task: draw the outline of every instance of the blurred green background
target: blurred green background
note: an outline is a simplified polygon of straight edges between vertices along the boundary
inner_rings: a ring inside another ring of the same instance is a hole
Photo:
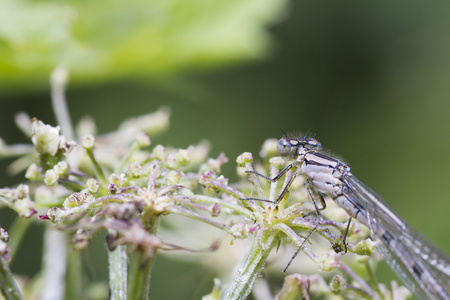
[[[245,151],[257,153],[265,139],[282,136],[281,131],[312,131],[325,148],[330,149],[351,166],[354,174],[379,194],[411,225],[448,253],[450,249],[448,217],[450,210],[450,39],[450,2],[392,1],[361,2],[357,1],[127,1],[78,1],[61,3],[54,1],[0,1],[0,52],[0,135],[8,144],[28,142],[14,126],[14,114],[22,111],[54,125],[48,81],[49,72],[60,63],[70,68],[72,79],[66,93],[74,124],[85,114],[94,118],[101,133],[113,130],[126,118],[151,112],[163,105],[170,107],[172,113],[170,130],[151,142],[183,148],[207,138],[212,144],[212,157],[224,151],[230,160],[223,173],[233,179],[236,156]],[[161,258],[156,263],[152,294],[159,299],[196,299],[211,287],[211,274],[186,274],[181,264]],[[12,266],[14,272],[32,275],[38,270],[40,261],[39,230],[38,224],[27,237],[26,244]],[[173,276],[178,276],[185,287],[172,289],[174,293],[183,289],[182,295],[155,296]],[[11,178],[5,170],[10,160],[0,162],[1,186],[13,185],[22,180],[23,174]],[[14,215],[2,208],[0,224],[7,228]],[[204,290],[196,286],[203,275],[207,277]],[[381,279],[393,278],[386,268],[382,268]]]

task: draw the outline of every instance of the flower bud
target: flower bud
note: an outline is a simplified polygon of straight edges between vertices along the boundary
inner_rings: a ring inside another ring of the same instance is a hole
[[[333,270],[337,265],[337,257],[335,253],[328,253],[321,257],[319,262],[320,270],[325,272],[329,272]]]
[[[124,182],[124,174],[118,175],[114,173],[109,176],[109,182],[115,185],[120,188],[123,186]]]
[[[249,152],[245,152],[243,153],[237,157],[236,161],[239,167],[245,167],[246,164],[254,162],[253,161],[253,157],[251,153]]]
[[[59,161],[53,168],[53,169],[56,173],[59,176],[63,176],[67,174],[69,166],[68,166],[67,162],[63,161]]]
[[[139,162],[132,162],[129,167],[129,171],[131,175],[132,176],[136,178],[137,178],[145,174],[145,172]]]
[[[274,168],[279,169],[283,168],[283,167],[285,163],[284,159],[280,157],[274,157],[269,160],[269,162],[271,167]]]
[[[360,241],[355,247],[355,253],[359,254],[360,255],[372,255],[375,250],[376,244],[370,239],[365,239],[367,240]]]
[[[220,214],[221,210],[221,206],[219,204],[215,203],[211,208],[211,216],[214,217],[218,216]]]
[[[37,180],[41,174],[42,168],[36,164],[32,163],[27,169],[27,170],[24,177],[31,181]]]
[[[261,150],[259,154],[262,158],[272,157],[277,155],[277,150],[278,140],[276,139],[267,139],[264,143]]]
[[[58,181],[59,177],[57,173],[52,169],[46,171],[44,181],[46,185],[51,186],[55,186]]]
[[[176,155],[172,153],[171,153],[167,155],[166,160],[166,167],[169,169],[176,169],[180,167],[179,161],[177,159]]]
[[[142,148],[150,145],[151,143],[149,136],[146,133],[142,132],[138,132],[136,139],[136,142],[139,147]]]
[[[8,233],[5,229],[1,228],[0,229],[0,240],[4,242],[8,242],[9,238],[9,234]]]
[[[40,154],[49,154],[52,156],[54,156],[58,150],[60,136],[59,135],[60,127],[53,127],[49,125],[44,124],[43,122],[33,118],[32,123],[32,141],[35,146],[36,151]]]
[[[166,178],[167,184],[170,185],[177,185],[179,182],[182,176],[184,176],[184,173],[182,172],[171,171],[167,174]]]
[[[342,292],[345,288],[346,286],[346,282],[345,278],[339,275],[335,275],[330,282],[330,289],[334,294],[338,294]]]
[[[114,184],[109,184],[108,187],[108,193],[113,195],[117,193],[118,191],[118,187]]]
[[[193,148],[192,146],[187,149],[180,149],[175,153],[176,158],[180,165],[181,166],[187,165],[190,161],[190,155]]]
[[[0,257],[1,255],[4,259],[8,260],[9,258],[8,254],[9,250],[9,249],[8,245],[4,242],[0,240]]]
[[[95,141],[94,135],[88,134],[84,136],[83,136],[82,140],[82,144],[83,148],[88,149],[92,149],[94,145]]]
[[[15,192],[17,199],[28,199],[29,197],[29,186],[25,184],[20,184],[15,190]]]
[[[156,145],[152,152],[156,159],[160,160],[160,161],[164,160],[165,154],[165,150],[164,146],[160,145]]]
[[[14,204],[20,216],[24,218],[30,218],[35,214],[38,212],[34,209],[34,204],[28,199],[21,199],[16,201],[15,202]]]
[[[99,188],[99,184],[97,180],[93,178],[89,178],[86,182],[86,186],[90,193],[95,193],[97,192]]]
[[[87,193],[74,193],[65,199],[63,206],[65,209],[69,209],[75,207],[76,207],[84,203],[87,203],[93,200],[94,200],[94,198],[91,194]]]
[[[58,147],[62,154],[66,155],[68,153],[77,145],[75,141],[67,141],[66,137],[63,135],[61,135],[59,139],[59,143]]]

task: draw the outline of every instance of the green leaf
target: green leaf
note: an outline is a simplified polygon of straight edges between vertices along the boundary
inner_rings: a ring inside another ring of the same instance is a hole
[[[260,58],[267,54],[271,36],[266,31],[266,27],[280,18],[287,1],[273,0],[158,0],[146,1],[140,0],[118,1],[52,1],[0,0],[0,88],[35,87],[47,87],[48,77],[52,69],[61,64],[70,68],[72,83],[79,84],[97,82],[128,76],[139,77],[148,77],[165,76],[185,70],[210,68]]]

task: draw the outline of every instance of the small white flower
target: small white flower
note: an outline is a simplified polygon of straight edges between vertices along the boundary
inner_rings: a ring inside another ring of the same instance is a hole
[[[42,168],[36,164],[35,165],[34,163],[30,165],[27,170],[25,176],[28,180],[36,180],[38,179],[40,174],[42,170]]]
[[[33,216],[36,212],[33,207],[33,203],[28,199],[20,199],[15,202],[15,206],[21,217],[25,218],[29,218]]]
[[[182,176],[184,176],[184,173],[182,172],[171,171],[167,174],[166,179],[166,181],[168,185],[174,185],[178,184]]]
[[[123,186],[125,179],[124,180],[125,174],[123,174],[123,173],[119,175],[114,173],[110,175],[108,181],[113,184],[120,188]]]
[[[142,132],[138,132],[136,137],[136,141],[139,147],[145,147],[150,145],[151,143],[149,136],[146,133]]]
[[[93,178],[91,178],[86,181],[86,186],[91,193],[95,193],[97,192],[99,188],[99,184],[97,180]]]
[[[83,148],[87,149],[91,149],[94,145],[95,139],[93,135],[89,134],[88,134],[84,136],[83,136],[82,140],[82,144]]]
[[[139,162],[135,161],[136,162],[132,162],[129,167],[130,174],[134,177],[137,178],[145,174],[145,173],[142,167]]]
[[[253,155],[249,152],[245,152],[243,153],[237,157],[236,161],[238,165],[239,166],[243,167],[246,165],[244,164],[251,163],[253,160]]]
[[[53,170],[60,176],[62,176],[66,174],[68,170],[69,166],[68,166],[67,162],[63,161],[61,161],[53,167]]]
[[[265,158],[278,155],[277,154],[277,148],[278,140],[276,139],[267,139],[264,143],[261,150],[259,154],[262,158]]]
[[[50,186],[54,186],[58,182],[59,176],[55,170],[51,169],[46,171],[44,181],[46,185]]]
[[[60,129],[59,126],[55,127],[50,126],[43,123],[43,122],[33,118],[32,127],[32,141],[35,146],[37,152],[41,154],[49,154],[53,156],[55,155],[58,149],[59,141],[59,133]]]

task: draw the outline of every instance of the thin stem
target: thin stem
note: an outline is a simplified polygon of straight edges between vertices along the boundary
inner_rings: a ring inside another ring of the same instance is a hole
[[[274,201],[277,199],[277,193],[278,181],[274,181],[273,183],[272,181],[270,185],[269,200]],[[279,172],[278,168],[274,167],[271,167],[270,170],[270,177],[273,178],[277,176]],[[287,175],[285,178],[287,179]]]
[[[248,255],[245,256],[245,259],[241,265],[237,266],[233,275],[234,281],[229,286],[225,293],[224,299],[230,300],[245,299],[250,293],[256,279],[263,268],[267,258],[273,247],[279,242],[279,238],[277,233],[266,229],[261,235],[260,239],[253,239]]]
[[[85,188],[85,185],[80,182],[75,181],[63,178],[60,178],[58,181],[59,184],[69,190],[76,192],[80,191]]]
[[[369,277],[373,287],[374,287],[375,291],[378,295],[380,299],[383,299],[383,297],[378,285],[378,283],[376,279],[376,277],[369,263],[369,262],[368,258],[364,263],[368,273],[369,273]]]
[[[236,190],[229,186],[224,184],[217,180],[211,180],[210,186],[215,187],[232,196],[238,199],[243,199],[247,198],[244,194],[239,191]]]
[[[346,287],[346,289],[351,290],[364,299],[373,299],[367,292],[362,289],[358,287],[352,286],[354,285],[347,284]]]
[[[252,181],[257,190],[260,197],[264,198],[265,196],[257,175],[254,173],[252,173],[253,178]],[[248,171],[254,171],[253,167],[251,165],[247,167]]]
[[[109,203],[123,203],[128,201],[127,195],[128,196],[134,196],[131,194],[121,194],[119,195],[111,195],[105,196],[98,198],[93,201],[68,209],[64,210],[58,210],[58,215],[56,216],[60,219],[62,219],[73,214],[80,212],[85,211],[92,208]]]
[[[304,244],[306,239],[299,236],[298,236],[296,232],[288,226],[282,223],[280,223],[275,225],[274,224],[273,228],[282,232],[299,247],[301,246],[301,251],[303,251],[313,262],[318,263],[319,259],[316,254],[312,251],[306,246]]]
[[[237,199],[243,200],[247,200],[248,198],[246,195],[239,191],[229,186],[224,184],[217,180],[211,180],[210,185],[211,187],[215,187],[224,192],[236,198]],[[249,202],[245,204],[251,207],[253,211],[257,211],[260,207],[253,201],[249,201]]]
[[[31,145],[27,144],[16,144],[14,145],[4,145],[0,154],[1,157],[4,158],[14,157],[26,155],[35,153],[35,147]]]
[[[199,202],[213,204],[218,204],[222,207],[230,209],[243,216],[249,219],[253,219],[253,214],[247,209],[239,205],[225,201],[222,200],[218,198],[208,196],[200,195],[195,195],[194,197],[190,197],[190,201],[194,203]],[[174,198],[178,199],[178,196]]]
[[[134,142],[131,147],[127,154],[123,159],[119,166],[115,172],[116,173],[121,173],[125,167],[125,166],[129,161],[132,156],[136,151],[140,149],[139,145],[135,142]]]
[[[58,67],[52,72],[50,80],[51,84],[52,104],[54,112],[57,122],[61,127],[62,133],[66,136],[67,140],[74,140],[74,135],[70,116],[68,111],[65,94],[65,89],[68,79],[68,70],[62,67]]]
[[[66,289],[64,295],[64,299],[81,299],[87,295],[86,289],[83,289],[83,283],[84,279],[83,274],[83,265],[79,262],[81,262],[81,255],[82,255],[80,251],[73,251],[68,255],[67,264],[67,272],[65,280],[66,284]]]
[[[378,299],[377,295],[369,286],[369,285],[357,275],[349,268],[344,264],[341,261],[338,266],[340,269],[346,273],[356,281],[365,291],[371,298]]]
[[[189,210],[179,207],[174,206],[166,209],[167,212],[184,216],[204,222],[222,230],[232,235],[233,235],[233,232],[226,226],[225,225],[218,222],[213,221],[201,215]]]
[[[105,187],[106,189],[107,183],[103,171],[97,160],[96,160],[91,147],[87,149],[85,149],[90,159],[94,166],[94,168],[96,171],[96,173],[101,182],[104,188]]]
[[[65,291],[66,262],[67,254],[67,248],[65,234],[50,226],[47,226],[45,234],[44,265],[45,275],[45,285],[42,292],[41,299],[63,299]]]
[[[147,251],[140,249],[131,254],[131,262],[129,275],[128,282],[129,289],[128,290],[128,298],[131,300],[144,300],[148,299],[150,287],[151,270],[156,253],[149,257]],[[159,222],[159,218],[155,216],[149,216],[148,220],[147,218],[148,223],[146,227],[150,229],[150,234],[156,234]]]
[[[14,210],[15,212],[20,213],[20,210],[7,198],[0,196],[0,204],[2,204]]]
[[[10,270],[8,265],[2,256],[1,258],[0,256],[0,289],[3,296],[6,300],[20,300],[24,299],[22,294],[17,285],[11,271]]]
[[[17,217],[12,225],[9,231],[11,238],[8,243],[9,248],[10,250],[8,254],[10,257],[10,263],[12,262],[20,244],[27,231],[27,230],[32,222],[32,220],[19,217]]]
[[[148,299],[150,288],[151,269],[154,260],[154,256],[149,258],[144,250],[139,250],[134,252],[131,262],[130,271],[128,297],[131,300],[144,300]]]
[[[116,249],[109,253],[109,269],[110,291],[110,300],[127,300],[127,259],[128,257],[126,251],[127,248],[126,245],[119,245]]]

